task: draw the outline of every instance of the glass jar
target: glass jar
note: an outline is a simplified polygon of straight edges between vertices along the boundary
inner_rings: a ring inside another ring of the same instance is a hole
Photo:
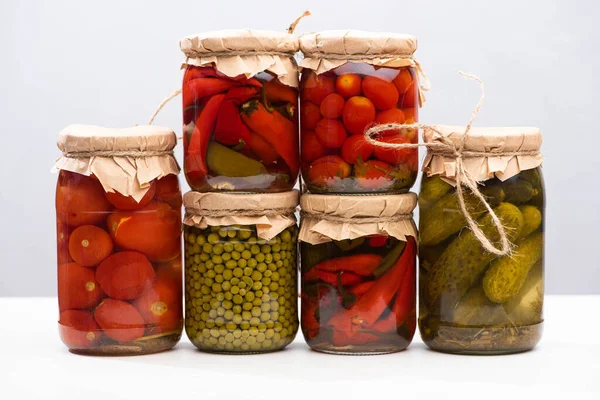
[[[246,30],[214,32],[183,38],[180,46],[188,58],[182,86],[184,134],[184,168],[187,180],[193,190],[203,191],[279,192],[293,190],[299,171],[298,96],[298,70],[292,55],[299,49],[297,39],[292,35],[274,32],[255,32]]]
[[[302,35],[301,48],[307,58],[302,63],[303,70],[300,87],[301,109],[301,171],[309,191],[315,193],[404,193],[409,191],[416,179],[418,166],[418,149],[392,149],[374,146],[365,140],[364,134],[367,129],[375,125],[392,123],[401,124],[417,123],[421,101],[419,83],[415,64],[410,57],[416,49],[416,39],[411,36],[393,34],[385,35],[351,31]],[[376,140],[386,143],[417,143],[417,129],[400,129],[381,132]],[[314,63],[315,59],[327,59],[328,55],[331,59],[327,69],[320,63]],[[373,58],[379,54],[381,58]]]
[[[150,180],[144,187],[122,194],[116,190],[105,191],[115,186],[113,166],[128,162],[125,155],[118,160],[105,154],[79,156],[76,146],[90,146],[78,152],[91,152],[90,148],[108,148],[133,138],[145,141],[147,132],[141,127],[123,136],[118,132],[101,129],[106,136],[94,137],[99,133],[96,127],[72,126],[65,129],[59,138],[59,146],[64,153],[57,166],[60,170],[56,190],[56,209],[58,276],[59,332],[62,340],[72,353],[95,355],[125,355],[146,354],[170,349],[179,341],[183,327],[182,294],[181,211],[182,200],[175,168],[173,173],[170,161],[162,159],[162,167],[154,166],[157,177]],[[158,137],[164,138],[174,146],[176,140],[172,131],[159,131]],[[89,168],[97,173],[87,176],[82,173]],[[153,177],[152,170],[141,167],[148,176]],[[131,149],[118,150],[114,147],[109,151],[136,152]],[[67,169],[83,168],[78,173]],[[154,139],[145,142],[151,148]]]
[[[404,199],[390,199],[389,203],[382,199],[366,198],[350,198],[328,208],[329,213],[318,213],[314,211],[322,209],[323,195],[306,195],[302,197],[303,217],[301,239],[302,302],[301,307],[301,325],[306,342],[315,351],[337,354],[381,354],[401,351],[411,343],[416,327],[416,230],[410,216],[416,202],[416,195],[399,195]],[[323,236],[335,235],[337,225],[344,223],[349,231],[355,232],[352,238],[323,241]],[[343,223],[340,218],[348,218]]]
[[[543,328],[544,264],[544,186],[540,168],[541,156],[523,155],[519,161],[520,166],[531,165],[531,169],[515,169],[516,157],[509,162],[510,156],[501,163],[490,152],[490,157],[482,157],[484,167],[503,165],[502,169],[494,172],[493,178],[480,180],[479,189],[502,223],[509,239],[515,245],[509,255],[497,256],[486,250],[468,227],[459,205],[455,187],[451,185],[431,167],[436,161],[426,166],[426,171],[433,174],[423,177],[419,201],[420,210],[419,277],[420,305],[419,326],[423,340],[432,349],[451,353],[474,354],[499,354],[520,352],[532,349],[540,340]],[[496,247],[500,249],[500,236],[482,202],[465,187],[464,202],[484,234]],[[509,152],[513,143],[514,151],[535,152],[542,140],[538,130],[525,131],[521,130],[494,136],[507,141],[494,151]],[[473,131],[474,139],[487,135],[487,146],[495,148],[493,139],[483,127]],[[470,173],[477,177],[478,172],[472,169]],[[486,171],[478,175],[488,175]]]
[[[205,204],[210,203],[211,199],[199,199],[199,193],[188,193],[186,197],[185,256],[185,324],[187,336],[198,349],[208,352],[242,354],[271,352],[283,349],[294,340],[299,326],[297,306],[297,239],[298,231],[293,214],[274,218],[286,218],[287,222],[274,228],[274,236],[266,238],[262,230],[241,215],[236,216],[241,224],[234,223],[213,225],[217,221],[208,217],[202,222],[193,223],[189,213],[194,213],[193,206],[188,206],[194,203],[206,212]],[[222,206],[227,207],[227,201],[218,201]],[[297,203],[297,194],[293,192],[293,196]]]

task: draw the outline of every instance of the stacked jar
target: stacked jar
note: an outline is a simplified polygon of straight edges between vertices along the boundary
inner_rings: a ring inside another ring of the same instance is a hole
[[[95,355],[123,355],[146,354],[169,349],[179,341],[183,324],[182,299],[181,232],[181,194],[177,177],[179,169],[171,151],[176,145],[176,134],[170,129],[151,126],[138,126],[126,129],[112,129],[82,125],[70,125],[59,133],[58,145],[63,154],[54,167],[60,171],[56,191],[56,202],[59,326],[61,339],[72,352]]]
[[[422,99],[417,72],[418,64],[412,58],[417,46],[416,38],[408,35],[371,33],[356,31],[328,31],[300,36],[300,46],[304,56],[300,92],[301,143],[301,172],[309,193],[301,197],[302,221],[301,226],[302,316],[301,321],[304,337],[311,348],[318,351],[340,354],[375,354],[395,352],[405,349],[411,341],[416,327],[416,228],[411,218],[416,204],[416,195],[407,193],[415,182],[418,166],[418,152],[416,148],[389,149],[366,141],[365,133],[372,126],[386,124],[408,124],[417,122]],[[397,144],[417,143],[416,129],[384,130],[375,138],[377,142]]]
[[[293,341],[298,329],[297,296],[297,225],[294,212],[298,204],[298,192],[293,190],[299,174],[298,84],[298,68],[293,56],[298,50],[298,39],[290,34],[266,31],[228,30],[188,36],[180,41],[180,46],[186,57],[186,68],[183,80],[184,169],[187,180],[193,191],[184,195],[185,217],[185,330],[192,343],[202,351],[245,354],[280,350]]]
[[[466,354],[504,354],[530,350],[540,341],[543,325],[542,311],[544,290],[544,187],[540,167],[543,160],[539,152],[542,139],[538,128],[471,128],[466,136],[466,127],[436,126],[424,131],[424,143],[431,145],[424,163],[424,175],[419,198],[420,219],[419,328],[424,342],[434,350]],[[472,180],[475,189],[467,189],[464,184]],[[459,162],[456,150],[462,146],[462,156]]]

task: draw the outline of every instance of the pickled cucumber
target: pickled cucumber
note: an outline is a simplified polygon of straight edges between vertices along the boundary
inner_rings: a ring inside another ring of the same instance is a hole
[[[440,243],[452,235],[458,232],[467,225],[466,219],[461,210],[458,201],[458,197],[454,191],[441,197],[424,216],[420,224],[420,244],[430,246]],[[465,191],[464,196],[465,203],[473,218],[477,218],[486,212],[484,204],[471,192]],[[499,185],[490,185],[481,189],[482,194],[487,198],[493,208],[504,200],[504,193],[502,189]]]
[[[542,322],[543,295],[544,291],[543,270],[543,264],[541,260],[532,267],[527,276],[526,280],[518,294],[512,297],[502,305],[511,321],[518,325],[532,325]]]
[[[186,333],[195,346],[204,351],[237,353],[275,351],[284,347],[294,339],[298,329],[297,301],[296,226],[289,227],[271,240],[258,239],[254,227],[211,227],[203,230],[186,226],[185,237]]]
[[[460,325],[469,325],[467,326],[477,325],[488,326],[501,324],[506,321],[505,309],[500,305],[492,302],[487,298],[481,286],[477,285],[469,291],[465,297],[460,301],[455,310],[452,319],[453,323]]]
[[[263,164],[227,147],[215,142],[211,142],[208,147],[206,160],[208,167],[213,174],[229,177],[247,177],[265,174],[267,173]]]
[[[543,250],[543,237],[542,233],[536,233],[522,240],[517,246],[513,254],[494,260],[486,272],[483,281],[483,287],[487,297],[492,301],[498,303],[503,303],[509,300],[513,296],[519,293],[526,279],[530,269],[542,258]]]
[[[452,309],[478,279],[490,261],[494,259],[495,255],[486,251],[471,230],[462,233],[453,240],[430,270],[428,289],[431,300],[435,302],[442,294],[444,302],[443,306]],[[509,203],[502,203],[493,210],[505,227],[509,240],[514,240],[519,234],[523,226],[523,216],[517,207]],[[477,221],[483,232],[492,243],[496,242],[500,239],[498,231],[492,220],[490,214],[486,214]]]
[[[523,204],[531,200],[533,196],[537,194],[538,190],[533,187],[532,183],[525,180],[516,178],[512,178],[504,183],[504,191],[506,195],[505,200],[514,204]]]
[[[520,237],[526,237],[536,231],[540,227],[542,220],[542,213],[537,207],[529,205],[520,206],[519,209],[523,215],[524,221],[524,225]]]
[[[421,185],[418,201],[419,207],[421,212],[428,210],[441,198],[449,192],[452,188],[452,186],[441,179],[439,175],[433,175],[435,176],[423,178]]]

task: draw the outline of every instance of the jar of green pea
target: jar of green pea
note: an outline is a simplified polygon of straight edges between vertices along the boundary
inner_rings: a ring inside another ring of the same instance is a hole
[[[297,291],[297,243],[298,229],[294,213],[298,203],[298,191],[271,194],[242,194],[189,192],[184,197],[185,214],[184,222],[185,254],[185,325],[187,336],[196,347],[208,352],[248,354],[281,350],[293,341],[298,330]]]

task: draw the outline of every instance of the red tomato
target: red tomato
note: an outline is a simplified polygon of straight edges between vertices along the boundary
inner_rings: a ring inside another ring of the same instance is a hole
[[[181,280],[178,286],[174,286],[172,281],[157,279],[153,286],[144,294],[133,301],[133,305],[137,308],[147,325],[151,326],[146,334],[151,335],[181,329],[183,320],[181,289]]]
[[[375,124],[388,124],[393,123],[398,124],[402,124],[405,122],[405,118],[404,114],[402,110],[395,108],[393,108],[388,110],[382,111],[378,113],[375,119]],[[391,130],[383,131],[378,134],[381,136],[390,136],[398,133],[398,130]]]
[[[378,189],[386,187],[393,180],[393,176],[391,175],[392,167],[388,164],[384,162],[376,160],[370,160],[356,167],[355,170],[356,182],[363,187],[369,189]]]
[[[418,107],[412,107],[410,108],[405,108],[404,107],[403,112],[405,116],[405,122],[408,123],[414,123],[418,121]]]
[[[108,224],[109,232],[116,245],[122,248],[141,252],[151,260],[159,262],[168,261],[178,256],[181,251],[181,222],[179,210],[174,210],[166,203],[152,202],[142,209],[133,211],[115,211],[108,217]]]
[[[182,203],[182,197],[178,177],[172,173],[157,180],[156,183],[155,198],[160,201],[164,202],[168,204],[175,210],[180,210]]]
[[[413,80],[413,76],[409,68],[402,68],[396,78],[392,81],[396,88],[399,94],[404,94],[409,88]]]
[[[394,166],[405,163],[410,156],[418,153],[416,148],[404,148],[394,149],[381,147],[374,145],[373,156],[379,160],[384,161]],[[399,144],[411,143],[408,139],[402,135],[398,135],[394,136],[389,136],[378,139],[379,142]]]
[[[60,313],[59,326],[59,331],[61,339],[66,346],[73,349],[81,349],[91,347],[101,339],[102,333],[92,314],[88,311],[80,310],[66,310]]]
[[[325,147],[330,148],[337,148],[341,147],[343,143],[347,136],[346,130],[342,124],[337,120],[324,118],[319,122],[315,131],[318,139]]]
[[[98,180],[94,178],[62,170],[59,175],[56,191],[56,206],[57,216],[60,220],[65,222],[70,226],[74,227],[82,225],[97,225],[103,223],[111,210],[112,206],[106,199],[104,190]]]
[[[343,112],[343,119],[344,125],[349,132],[353,134],[363,134],[368,126],[373,123],[376,115],[376,111],[374,105],[367,97],[356,96],[347,100]]]
[[[138,203],[133,197],[129,196],[125,196],[118,192],[106,192],[106,197],[109,202],[117,208],[123,210],[132,210],[141,208],[147,205],[153,198],[155,194],[156,188],[155,181],[152,181],[148,190]]]
[[[302,75],[301,90],[301,98],[313,102],[319,106],[324,98],[335,91],[335,80],[331,75],[327,73],[319,75],[312,71],[305,70]]]
[[[402,109],[411,108],[417,107],[419,103],[418,102],[418,87],[415,80],[413,81],[407,90],[402,96],[399,103]]]
[[[328,118],[335,119],[341,116],[342,114],[345,102],[343,97],[336,93],[332,93],[325,97],[321,103],[320,108],[320,112],[323,117]]]
[[[106,294],[114,299],[125,300],[135,299],[145,293],[153,285],[156,275],[152,265],[145,256],[140,253],[132,251],[123,251],[114,254],[103,261],[96,269],[96,279]]]
[[[319,141],[315,132],[316,131],[308,130],[302,132],[301,139],[301,157],[304,162],[311,162],[327,154],[327,148]]]
[[[73,260],[70,256],[69,251],[69,243],[70,229],[68,225],[57,219],[57,265],[60,265],[68,263],[73,262]]]
[[[377,109],[382,110],[386,110],[394,107],[398,104],[399,96],[398,91],[393,83],[385,81],[379,78],[372,76],[368,76],[363,79],[362,84],[362,89],[365,96],[371,100]]]
[[[359,75],[350,73],[338,76],[336,83],[336,89],[339,94],[343,97],[347,99],[361,94],[361,79]]]
[[[343,179],[349,177],[351,172],[351,166],[338,156],[324,156],[314,161],[309,168],[308,173],[308,177],[311,183],[318,186],[326,186],[334,183],[338,179]]]
[[[366,141],[363,135],[352,135],[346,139],[342,147],[341,155],[344,160],[345,161],[350,164],[354,164],[362,162],[368,160],[372,153],[373,149],[373,145]]]
[[[68,309],[91,309],[99,303],[105,295],[95,277],[95,269],[84,267],[76,263],[63,264],[58,266],[58,295],[59,309],[62,311]]]
[[[95,319],[99,326],[103,329],[105,334],[112,339],[124,343],[133,341],[143,336],[145,331],[145,325],[142,317],[135,307],[128,303],[123,301],[111,299],[105,299],[96,309],[94,313]]]
[[[317,125],[321,118],[320,107],[314,103],[307,101],[303,101],[301,104],[301,125],[302,129],[315,129]]]
[[[75,229],[71,234],[69,240],[69,253],[73,260],[83,266],[88,267],[97,265],[112,253],[113,249],[113,243],[109,234],[102,229],[92,225],[84,225]]]

